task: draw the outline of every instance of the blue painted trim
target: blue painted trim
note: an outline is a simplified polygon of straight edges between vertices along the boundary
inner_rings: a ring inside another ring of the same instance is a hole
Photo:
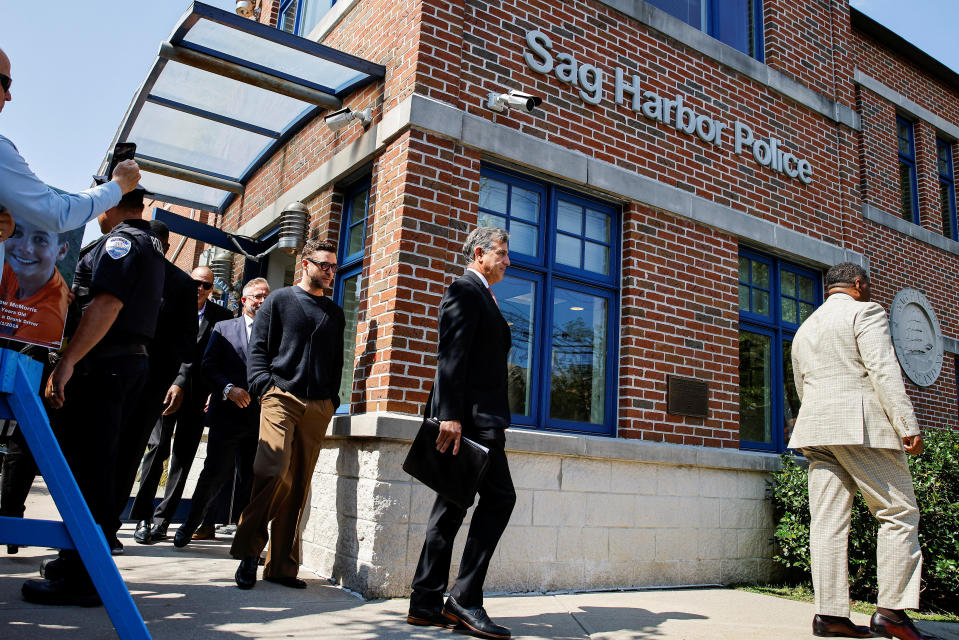
[[[523,254],[510,247],[510,255],[511,261],[515,260],[519,263],[536,265],[541,267],[546,264],[547,246],[544,231],[549,213],[549,196],[547,187],[545,183],[532,181],[520,174],[497,168],[483,166],[481,170],[481,177],[487,177],[507,184],[506,230],[511,231],[513,216],[511,215],[512,191],[514,185],[524,189],[537,192],[540,198],[539,221],[534,225],[517,217],[517,221],[538,228],[537,239],[537,255]],[[479,211],[502,217],[505,215],[501,212],[479,208]]]
[[[947,235],[953,240],[959,239],[959,224],[957,224],[956,199],[952,145],[944,139],[937,137],[937,170],[941,187],[946,189],[949,197],[949,205],[950,227]],[[938,164],[938,156],[940,152],[944,152],[946,157],[947,169],[945,173],[939,171]]]
[[[909,169],[910,174],[912,209],[912,222],[918,226],[920,223],[920,216],[918,194],[917,167],[916,163],[915,136],[914,123],[898,115],[896,116],[897,126],[896,134],[897,148],[897,153],[901,164],[905,164]],[[909,148],[910,150],[908,155],[901,152],[898,145],[899,137],[899,125],[906,127],[908,134]]]
[[[153,208],[153,218],[165,223],[171,232],[231,251],[236,253],[236,247],[231,240],[231,236],[225,232],[212,226],[199,222],[160,208]],[[233,236],[241,247],[249,254],[256,255],[266,250],[270,245],[250,239],[237,236]]]
[[[243,121],[212,112],[177,101],[151,94],[147,96],[146,101],[199,117],[270,138],[279,138],[281,133]]]

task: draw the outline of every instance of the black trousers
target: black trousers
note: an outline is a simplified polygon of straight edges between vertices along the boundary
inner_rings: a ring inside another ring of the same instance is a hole
[[[150,434],[147,445],[147,452],[143,458],[140,474],[140,486],[132,507],[130,517],[135,520],[152,520],[158,525],[169,524],[181,500],[188,475],[201,439],[204,425],[203,416],[203,406],[206,398],[191,394],[175,414],[161,417]],[[163,499],[154,510],[153,504],[165,460],[170,457],[167,480]]]
[[[489,564],[499,540],[508,523],[516,498],[505,452],[505,433],[501,430],[465,430],[464,435],[489,448],[490,464],[478,491],[479,500],[472,517],[457,579],[449,594],[465,607],[483,606],[483,587]],[[466,515],[466,511],[438,495],[431,512],[425,539],[412,584],[411,607],[433,609],[441,606],[448,583],[454,539]]]
[[[36,475],[39,473],[38,468],[19,427],[12,434],[7,442],[8,453],[3,457],[2,468],[0,475],[0,516],[23,518],[25,510],[25,503]]]
[[[193,495],[191,507],[187,522],[188,526],[195,527],[201,523],[214,524],[210,519],[204,518],[220,492],[230,490],[236,473],[242,474],[237,480],[235,489],[242,494],[242,485],[246,483],[246,502],[248,502],[252,483],[252,471],[258,440],[258,431],[255,425],[232,424],[210,428],[207,446],[207,455]],[[240,511],[235,511],[237,519]]]
[[[130,419],[121,434],[118,446],[115,475],[116,505],[115,530],[119,530],[122,524],[120,517],[126,508],[136,479],[137,472],[151,433],[161,417],[165,395],[177,373],[176,366],[159,369],[151,367],[138,403]],[[150,508],[152,514],[152,498]]]

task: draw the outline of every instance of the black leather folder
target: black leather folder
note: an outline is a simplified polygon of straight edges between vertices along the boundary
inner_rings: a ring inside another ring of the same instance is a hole
[[[404,471],[461,508],[467,509],[473,504],[479,484],[486,472],[489,462],[489,457],[487,448],[465,437],[461,437],[459,453],[454,457],[452,444],[445,453],[440,453],[436,448],[436,442],[439,434],[440,422],[434,418],[426,418],[412,444],[403,466]]]

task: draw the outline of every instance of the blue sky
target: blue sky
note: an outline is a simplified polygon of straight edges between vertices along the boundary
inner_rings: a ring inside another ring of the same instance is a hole
[[[3,0],[0,45],[12,60],[13,98],[0,115],[0,133],[13,140],[38,176],[52,185],[72,191],[90,187],[92,174],[97,170],[133,96],[156,57],[158,45],[168,37],[175,23],[189,6],[189,2],[178,0],[56,0],[40,3],[23,0]],[[908,11],[902,11],[902,0],[853,0],[851,4],[959,72],[959,49],[955,45],[955,25],[959,23],[959,0],[910,0]],[[234,0],[208,0],[209,4],[233,10]]]

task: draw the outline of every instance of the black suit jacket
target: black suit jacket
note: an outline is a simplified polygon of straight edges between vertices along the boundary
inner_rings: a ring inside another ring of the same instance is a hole
[[[507,360],[511,344],[510,330],[491,294],[476,274],[468,271],[449,287],[441,302],[439,317],[439,338],[437,371],[433,391],[432,415],[440,420],[459,420],[465,428],[489,429],[496,428],[505,429],[511,423],[507,387]]]
[[[235,429],[256,427],[258,422],[259,405],[254,398],[246,408],[240,408],[231,400],[223,398],[223,390],[228,383],[247,391],[247,366],[248,342],[245,317],[241,317],[220,322],[213,329],[202,362],[201,372],[210,390],[211,399],[207,416],[207,423],[211,429]]]
[[[165,260],[165,279],[155,335],[149,346],[150,360],[150,382],[167,388],[173,381],[182,364],[192,362],[194,355],[194,345],[193,330],[196,323],[196,284],[190,276],[170,262]]]
[[[219,322],[233,318],[233,314],[227,309],[209,300],[207,301],[202,321],[198,322],[192,360],[184,363],[181,367],[174,383],[184,389],[191,397],[192,403],[204,402],[209,389],[199,371],[201,362],[214,327]],[[194,300],[194,315],[196,312],[196,304]],[[193,320],[196,322],[196,314]]]

